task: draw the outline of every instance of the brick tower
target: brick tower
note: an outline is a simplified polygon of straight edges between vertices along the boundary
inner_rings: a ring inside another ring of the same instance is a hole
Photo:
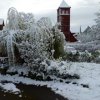
[[[66,40],[66,41],[73,42],[78,41],[76,39],[70,31],[70,9],[71,7],[63,0],[60,5],[58,9],[57,10],[57,21],[59,24],[59,30],[60,28],[62,33],[63,32],[65,36]]]

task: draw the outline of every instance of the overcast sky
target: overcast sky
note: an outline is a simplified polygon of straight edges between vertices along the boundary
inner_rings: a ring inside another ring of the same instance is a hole
[[[35,18],[35,19],[39,19],[39,18],[44,16],[49,17],[50,17],[54,25],[55,22],[56,24],[56,10],[59,6],[62,1],[63,0],[0,0],[0,18],[4,18],[6,21],[7,12],[10,7],[15,7],[19,12],[23,12],[22,11],[27,13],[28,12],[32,12],[34,14]],[[81,25],[83,30],[89,25],[91,26],[91,25],[95,24],[94,19],[96,18],[95,13],[99,11],[100,5],[100,0],[64,0],[68,3],[67,4],[71,6],[71,29],[73,32],[76,31],[78,32],[79,30],[80,25]]]

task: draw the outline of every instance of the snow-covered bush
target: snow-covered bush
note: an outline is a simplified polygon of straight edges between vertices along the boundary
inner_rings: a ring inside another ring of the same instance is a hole
[[[24,62],[24,66],[35,67],[36,63],[38,66],[38,63],[43,61],[44,60],[48,58],[48,59],[59,58],[61,56],[62,56],[64,50],[63,49],[63,42],[64,38],[63,33],[61,33],[59,29],[58,29],[56,25],[53,27],[51,22],[49,18],[45,17],[43,17],[37,21],[36,22],[32,13],[26,13],[28,14],[21,12],[22,13],[18,12],[15,8],[10,8],[8,12],[7,23],[5,29],[8,35],[6,36],[7,38],[7,44],[9,45],[7,49],[9,57],[13,56],[12,59],[14,62],[18,62],[13,60],[15,60],[21,59],[19,60],[23,62]],[[14,20],[14,24],[13,22]],[[17,56],[19,55],[19,57]],[[17,54],[18,52],[18,55]]]
[[[60,32],[57,27],[59,26],[55,26],[52,30],[53,32],[54,38],[53,36],[54,40],[53,46],[55,51],[54,52],[54,58],[59,58],[61,56],[62,57],[64,53],[64,42],[65,38],[63,34],[63,33]]]
[[[23,76],[38,80],[44,80],[48,81],[55,80],[59,80],[66,81],[66,79],[79,79],[80,77],[77,72],[77,67],[72,65],[72,63],[68,63],[63,61],[59,61],[55,60],[46,59],[42,62],[37,62],[39,63],[35,64],[36,66],[29,68],[31,67],[22,67],[24,66],[20,67],[10,67],[8,71],[7,70],[7,74],[13,75],[18,74],[21,76]]]
[[[70,52],[66,52],[62,58],[64,60],[75,62],[89,62],[100,63],[100,51],[98,50],[99,51],[94,50],[96,51],[90,51],[90,52],[86,50],[83,52],[79,52],[77,51],[76,53]]]
[[[91,55],[88,51],[84,51],[86,52],[81,53],[79,59],[79,61],[84,62],[91,62],[92,58],[91,60]]]
[[[67,53],[67,51],[62,58],[64,60],[66,60],[74,62],[80,61],[79,60],[80,55],[79,52],[74,53],[70,52]]]

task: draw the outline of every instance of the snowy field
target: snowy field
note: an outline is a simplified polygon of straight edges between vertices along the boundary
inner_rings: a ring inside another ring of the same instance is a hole
[[[42,81],[36,81],[28,78],[20,77],[17,75],[12,76],[8,75],[1,75],[0,73],[0,87],[7,91],[12,91],[13,93],[17,93],[19,92],[20,94],[20,90],[16,88],[17,87],[13,84],[16,83],[17,83],[21,82],[25,84],[38,85],[42,86],[47,85],[47,87],[49,87],[58,94],[60,94],[65,97],[69,99],[70,100],[100,100],[100,64],[90,63],[72,63],[71,67],[74,69],[70,68],[72,69],[71,70],[77,71],[75,72],[80,75],[80,79],[70,80],[66,80],[66,83],[57,81],[51,81],[47,82],[46,80],[46,82]],[[2,81],[9,81],[10,83],[3,84]],[[76,67],[76,70],[75,69]]]

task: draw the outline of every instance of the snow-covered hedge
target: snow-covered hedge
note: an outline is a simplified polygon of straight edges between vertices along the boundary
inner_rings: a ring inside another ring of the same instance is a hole
[[[7,71],[7,74],[13,75],[18,74],[20,76],[28,77],[33,79],[40,80],[48,80],[46,81],[55,80],[59,80],[66,81],[66,79],[79,79],[80,77],[77,73],[77,67],[72,65],[72,63],[68,63],[63,61],[57,60],[59,61],[46,59],[45,61],[44,59],[44,61],[40,63],[38,62],[39,63],[34,63],[34,66],[32,67],[19,67],[21,66],[17,67],[19,66],[14,67],[10,67]]]
[[[75,53],[71,52],[66,52],[64,56],[61,58],[64,60],[66,60],[74,62],[89,62],[100,63],[100,51],[98,50],[99,51],[94,51],[88,52],[87,50],[83,52],[79,52],[77,51],[76,53],[74,52]]]

